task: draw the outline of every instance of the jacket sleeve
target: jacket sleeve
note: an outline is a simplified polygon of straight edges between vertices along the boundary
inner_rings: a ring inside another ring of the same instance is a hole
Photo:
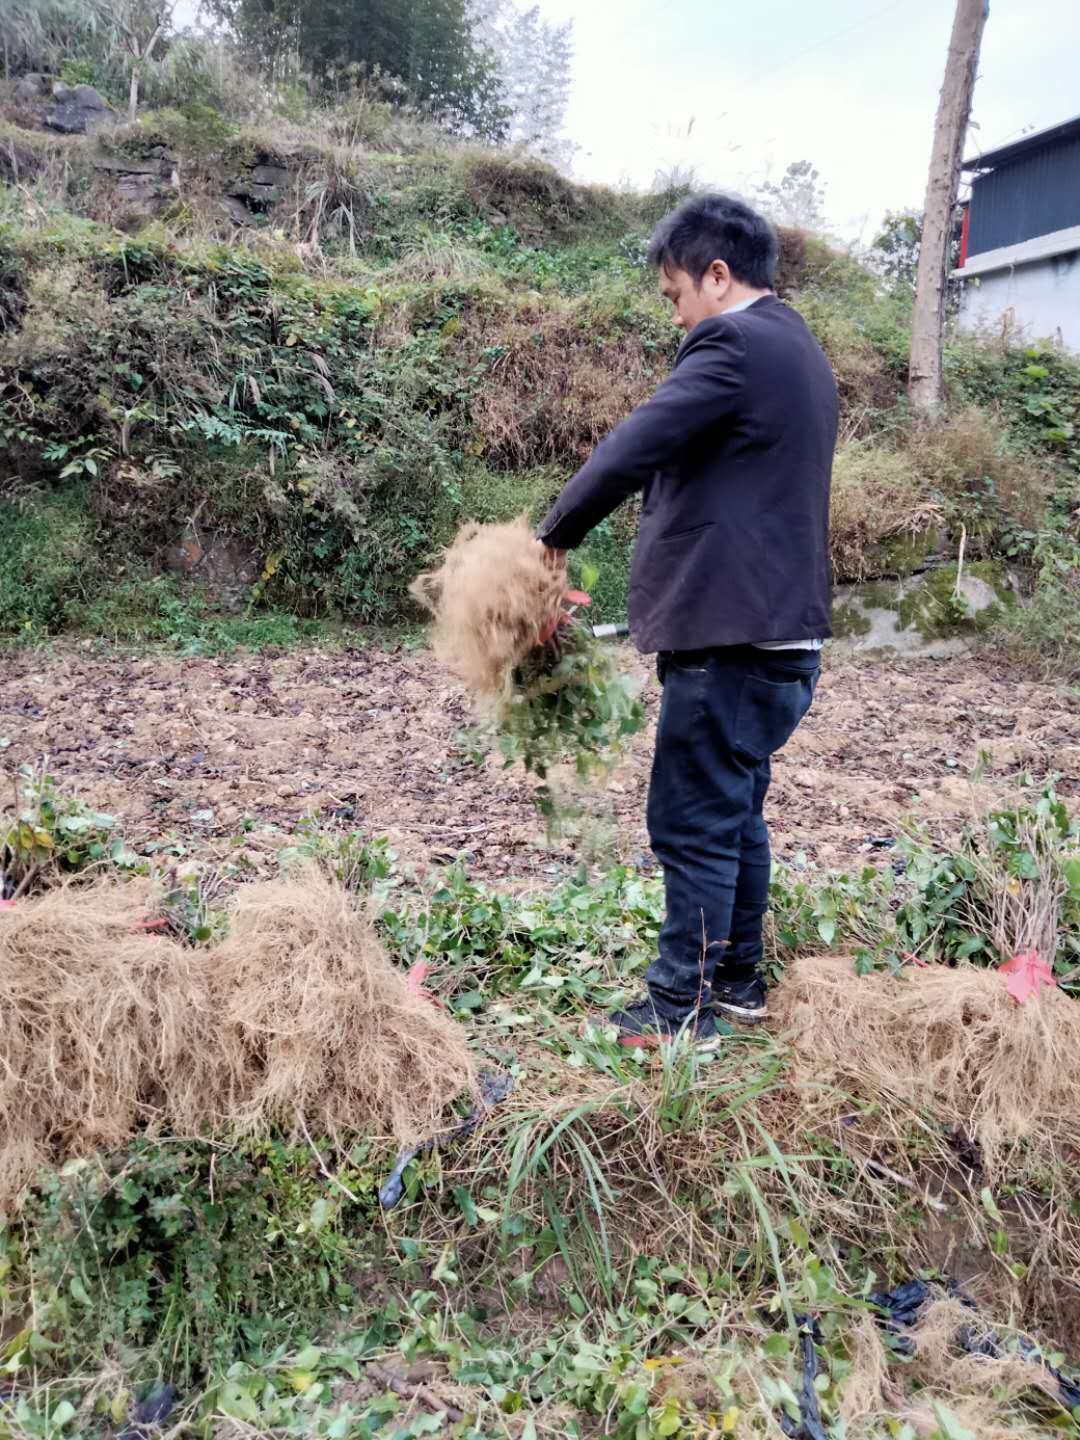
[[[704,433],[733,413],[745,380],[745,342],[739,328],[719,317],[704,322],[690,334],[673,370],[650,399],[638,407],[598,445],[585,465],[569,480],[537,530],[538,538],[555,549],[573,548],[604,518]]]

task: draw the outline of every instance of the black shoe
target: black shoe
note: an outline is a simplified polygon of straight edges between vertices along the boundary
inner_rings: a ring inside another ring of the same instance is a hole
[[[694,1011],[680,1021],[669,1019],[657,1013],[650,998],[646,998],[606,1017],[608,1022],[619,1030],[619,1044],[631,1048],[656,1048],[665,1043],[673,1043],[685,1034],[692,1048],[702,1053],[717,1049],[721,1038],[714,1015],[707,1009]]]
[[[766,984],[759,976],[750,979],[726,981],[717,977],[712,984],[712,1002],[715,1012],[722,1018],[732,1023],[750,1026],[762,1023],[768,1017]]]

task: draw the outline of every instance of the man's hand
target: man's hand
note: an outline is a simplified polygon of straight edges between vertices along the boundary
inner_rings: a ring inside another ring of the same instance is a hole
[[[536,544],[540,547],[547,565],[554,571],[565,569],[567,551],[550,547],[542,540],[537,540]]]
[[[575,607],[582,605],[588,605],[592,602],[589,596],[580,591],[566,589],[562,597],[563,603],[555,615],[549,618],[539,633],[538,644],[544,647],[552,642],[560,627],[568,623]],[[568,583],[566,574],[567,564],[567,551],[548,546],[539,538],[535,543],[540,546],[545,564],[555,574],[561,576],[564,586]]]

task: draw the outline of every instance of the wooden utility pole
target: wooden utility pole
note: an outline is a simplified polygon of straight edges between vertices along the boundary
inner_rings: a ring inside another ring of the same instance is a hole
[[[942,348],[947,270],[963,155],[982,36],[989,8],[988,0],[957,0],[944,78],[939,99],[925,201],[912,327],[909,380],[909,398],[915,419],[925,424],[940,412],[942,400]]]

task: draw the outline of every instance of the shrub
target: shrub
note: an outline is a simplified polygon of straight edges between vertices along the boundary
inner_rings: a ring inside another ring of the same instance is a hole
[[[150,105],[176,108],[197,124],[214,124],[210,117],[247,121],[269,113],[271,98],[267,87],[233,47],[224,41],[188,33],[177,36],[170,41],[162,62],[152,68],[146,78],[145,98]]]
[[[650,394],[669,367],[678,339],[671,324],[630,292],[617,290],[563,302],[545,302],[526,296],[518,303],[463,316],[461,335],[471,360],[480,368],[470,397],[469,414],[485,453],[496,463],[517,467],[541,465],[553,461],[574,466],[583,462],[599,440]]]
[[[1008,439],[984,413],[969,407],[950,418],[946,425],[913,435],[912,456],[927,484],[942,497],[955,525],[963,524],[980,554],[994,550],[1012,557],[1030,547],[1045,519],[1047,507],[1056,479],[1049,465],[1037,458],[1009,448]]]
[[[0,1230],[3,1311],[14,1316],[33,1294],[33,1321],[9,1344],[9,1371],[17,1373],[47,1348],[56,1364],[81,1366],[90,1334],[103,1354],[124,1354],[143,1378],[164,1371],[181,1385],[275,1339],[294,1337],[324,1320],[329,1309],[347,1310],[353,1289],[341,1276],[360,1250],[355,1231],[376,1210],[373,1175],[358,1152],[344,1182],[359,1204],[343,1204],[340,1191],[328,1191],[310,1147],[256,1141],[229,1151],[196,1140],[138,1141],[125,1153],[98,1160],[74,1162],[44,1180],[17,1217]]]
[[[233,133],[235,126],[218,110],[200,101],[190,100],[180,108],[166,107],[144,115],[134,133],[128,132],[128,143],[131,148],[139,148],[143,154],[155,145],[163,143],[188,157],[196,155],[208,155],[221,148]]]
[[[0,501],[0,634],[32,640],[64,628],[75,606],[92,585],[98,561],[93,526],[77,495],[73,494],[23,508]]]
[[[959,399],[998,411],[1016,442],[1024,448],[1067,463],[1073,471],[1080,470],[1080,364],[1073,355],[1045,346],[1022,346],[969,336],[956,338],[945,348],[946,370],[952,389]]]
[[[915,549],[910,543],[940,523],[942,515],[911,452],[872,446],[865,442],[851,441],[840,446],[835,457],[831,501],[830,543],[834,577],[839,581],[861,581],[869,576],[912,568]]]
[[[1060,537],[1047,537],[1036,548],[1037,569],[1033,592],[1025,602],[1008,610],[1001,618],[1000,633],[1012,655],[1048,676],[1075,682],[1080,680],[1080,545]]]
[[[808,288],[799,292],[793,301],[819,341],[833,367],[840,396],[842,419],[849,434],[866,434],[874,428],[874,423],[881,414],[893,412],[902,392],[899,377],[863,331],[861,320],[849,313],[848,301],[839,304],[832,293],[816,288]]]
[[[851,440],[838,448],[834,468],[831,539],[834,574],[838,580],[859,581],[869,575],[911,569],[927,548],[910,542],[935,531],[955,547],[963,529],[969,557],[999,555],[1014,558],[1029,556],[1045,520],[1056,477],[1047,463],[1009,448],[1008,438],[980,411],[967,409],[937,428],[895,436],[892,446]]]
[[[466,156],[462,163],[464,189],[481,215],[511,227],[528,240],[547,238],[562,242],[605,234],[616,235],[627,230],[627,207],[619,195],[606,187],[581,185],[571,181],[553,167],[532,156],[484,151]]]

